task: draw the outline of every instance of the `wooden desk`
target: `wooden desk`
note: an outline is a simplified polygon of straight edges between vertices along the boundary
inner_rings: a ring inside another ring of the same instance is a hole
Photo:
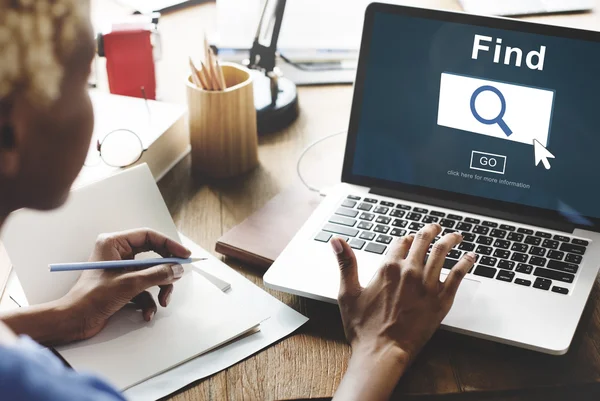
[[[316,138],[347,128],[352,92],[350,85],[299,88],[301,115],[297,122],[281,133],[260,139],[261,166],[250,174],[231,181],[213,182],[198,182],[191,178],[189,157],[177,165],[160,183],[160,188],[179,229],[206,249],[212,250],[218,238],[259,208],[283,189],[298,182],[295,170],[297,157],[305,146]],[[351,349],[345,343],[337,307],[278,292],[266,290],[311,319],[299,332],[235,366],[187,388],[174,396],[172,400],[270,400],[329,397],[334,393],[346,368]],[[163,40],[163,60],[158,63],[159,88],[165,100],[186,103],[183,79],[188,71],[187,54],[199,54],[202,50],[201,40],[204,31],[212,31],[215,27],[216,15],[214,3],[209,3],[162,16],[160,24]],[[451,343],[458,347],[481,347],[481,341],[441,331],[423,353],[428,355],[426,367],[418,364],[401,382],[399,391],[419,394],[435,389],[438,394],[472,391],[460,381],[469,368],[461,365],[460,353],[452,353],[443,346]],[[319,154],[318,174],[326,173],[318,180],[322,184],[339,181],[340,162],[343,140],[333,140],[335,150],[327,154]],[[600,13],[538,17],[534,20],[562,25],[596,29],[600,26]],[[93,15],[109,17],[125,11],[105,0],[95,0]],[[459,10],[458,2],[453,0],[412,0],[405,4]],[[231,266],[262,287],[262,273],[228,262]],[[533,399],[532,394],[520,396],[509,394],[489,395],[485,399],[504,400]],[[309,178],[318,179],[314,171],[306,171]],[[466,399],[484,399],[480,394]],[[548,394],[543,399],[553,399],[557,395]],[[498,345],[511,354],[510,347]],[[478,372],[468,372],[472,376]]]

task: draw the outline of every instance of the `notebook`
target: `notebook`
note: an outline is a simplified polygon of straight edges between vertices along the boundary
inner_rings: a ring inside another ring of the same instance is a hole
[[[185,276],[176,283],[170,307],[159,308],[152,322],[144,322],[139,312],[127,307],[110,319],[106,328],[94,338],[57,349],[76,370],[91,371],[104,377],[118,388],[124,390],[234,339],[254,329],[269,315],[232,302],[229,297],[198,272],[203,261],[196,266],[187,266]],[[65,206],[58,210],[44,213],[27,210],[22,210],[12,214],[6,223],[2,239],[30,305],[57,299],[67,293],[78,277],[79,272],[50,273],[47,266],[52,262],[75,262],[87,260],[98,234],[142,227],[153,228],[176,240],[180,240],[175,226],[147,165],[143,165],[74,191]]]

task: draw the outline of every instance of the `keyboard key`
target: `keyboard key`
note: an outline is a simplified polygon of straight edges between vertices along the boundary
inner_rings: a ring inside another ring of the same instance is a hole
[[[473,225],[468,223],[461,222],[456,225],[456,229],[460,231],[469,231],[472,229]]]
[[[449,229],[444,229],[442,233],[442,235],[452,234],[458,232],[457,230]]]
[[[480,224],[480,220],[473,218],[468,218],[470,217],[464,219],[466,220],[463,220],[467,223],[476,224]]]
[[[454,227],[456,223],[454,220],[447,219],[443,219],[439,222],[440,226],[447,228],[454,228]]]
[[[339,238],[343,240],[344,241],[348,242],[349,241],[349,237],[341,235],[335,235],[332,237],[337,238]]]
[[[432,211],[429,213],[433,216],[440,217],[444,217],[445,215],[445,213],[437,211]]]
[[[417,231],[424,227],[426,225],[422,223],[418,223],[414,222],[410,224],[408,228],[410,230]]]
[[[496,278],[498,280],[508,282],[512,282],[513,279],[515,275],[515,273],[511,271],[504,270],[500,270],[497,275]]]
[[[526,244],[533,245],[537,246],[541,244],[541,238],[539,237],[529,236],[527,237],[526,237],[524,241]]]
[[[488,234],[490,228],[481,226],[477,226],[473,229],[473,233],[477,234],[486,235]]]
[[[347,199],[342,203],[341,207],[342,206],[346,208],[354,208],[356,206],[357,202],[353,200]]]
[[[532,287],[544,290],[548,290],[550,287],[553,281],[541,278],[537,278],[534,283]]]
[[[483,265],[494,267],[495,266],[497,262],[497,258],[485,256],[481,258],[479,262],[482,266]]]
[[[411,207],[407,205],[399,204],[397,204],[396,207],[398,209],[407,210],[411,210]]]
[[[463,241],[470,242],[474,242],[476,238],[476,236],[475,234],[467,233],[463,232],[462,234],[463,238]]]
[[[422,217],[422,215],[418,213],[408,213],[406,217],[408,219],[414,221],[420,221],[420,220]]]
[[[462,256],[462,252],[459,251],[455,249],[452,249],[448,254],[448,256],[449,258],[458,259]]]
[[[584,255],[586,250],[586,248],[585,247],[567,243],[562,243],[559,250],[578,255]]]
[[[502,224],[499,228],[503,230],[510,231],[515,231],[516,229],[516,227],[510,225]]]
[[[356,200],[357,201],[361,199],[361,197],[354,195],[348,195],[347,198],[352,200]]]
[[[476,275],[485,277],[492,278],[494,277],[497,271],[497,269],[485,266],[480,265],[475,268],[474,273]]]
[[[359,219],[368,221],[372,221],[375,217],[375,215],[368,213],[362,213],[359,217]]]
[[[564,242],[570,242],[570,238],[565,236],[557,235],[556,235],[552,238],[555,240],[561,241]]]
[[[476,245],[472,243],[468,242],[461,242],[463,243],[459,244],[458,249],[461,250],[469,252],[474,250]]]
[[[357,207],[360,210],[365,211],[369,211],[374,207],[370,204],[366,203],[362,203]]]
[[[529,251],[529,254],[536,256],[540,256],[541,257],[545,256],[546,252],[546,249],[540,247],[532,246]]]
[[[405,226],[409,223],[405,220],[395,219],[392,224],[393,226],[402,228],[407,227]]]
[[[440,218],[428,215],[423,217],[422,222],[428,224],[432,223],[436,223],[440,220],[438,219]]]
[[[448,214],[447,217],[449,219],[460,221],[464,218],[463,217],[459,215],[453,214]]]
[[[558,270],[563,272],[570,273],[574,274],[577,273],[579,266],[575,264],[568,263],[552,260],[550,260],[547,267],[551,269]]]
[[[493,255],[495,257],[497,257],[503,259],[507,259],[510,257],[510,253],[509,251],[500,249],[496,249],[496,250]]]
[[[413,211],[417,213],[426,214],[428,213],[428,210],[423,208],[419,208],[415,207],[414,209],[413,207]]]
[[[364,222],[360,222],[357,227],[358,229],[367,230],[371,230],[374,224],[372,223],[367,222],[363,221]]]
[[[452,269],[457,262],[458,264],[458,260],[447,258],[446,258],[442,267],[445,269]]]
[[[372,232],[364,231],[359,236],[360,239],[371,241],[376,237],[376,234]]]
[[[385,244],[389,244],[392,242],[393,238],[393,237],[385,235],[379,235],[376,240],[376,242],[377,242]]]
[[[323,231],[326,231],[334,234],[338,234],[351,237],[356,237],[360,231],[356,229],[355,228],[345,227],[334,224],[326,224],[323,229]]]
[[[518,262],[526,262],[528,259],[528,255],[516,252],[514,252],[511,258],[511,260]]]
[[[499,239],[494,242],[493,246],[502,249],[509,249],[510,245],[510,242],[505,240],[501,240]]]
[[[376,219],[376,223],[385,224],[389,224],[391,220],[391,218],[386,216],[380,216]]]
[[[353,238],[349,243],[350,247],[354,249],[361,250],[364,246],[367,243],[364,241],[359,239]]]
[[[547,239],[543,241],[542,246],[542,247],[552,249],[557,249],[559,245],[559,242],[554,240]]]
[[[393,208],[395,205],[394,203],[386,201],[382,201],[379,203],[383,206],[389,207]]]
[[[525,235],[517,233],[511,233],[513,232],[509,233],[506,239],[512,241],[519,242],[523,241]]]
[[[547,255],[548,258],[556,260],[560,260],[559,261],[563,259],[565,254],[564,252],[558,251],[550,250]]]
[[[566,295],[569,292],[567,288],[566,288],[555,286],[552,287],[552,292],[553,292]]]
[[[549,279],[560,281],[568,283],[573,283],[575,276],[571,274],[539,267],[534,270],[533,276],[534,275],[539,277],[543,277]]]
[[[488,246],[492,244],[494,240],[493,239],[493,238],[481,235],[477,238],[476,242],[477,244],[488,245]]]
[[[571,254],[567,254],[566,258],[565,259],[566,262],[574,263],[578,264],[581,263],[582,259],[582,257],[578,255]]]
[[[527,286],[531,286],[531,281],[522,279],[520,278],[516,278],[518,279],[515,279],[514,283],[520,285]]]
[[[393,209],[389,216],[396,217],[402,218],[406,213],[405,211],[397,209]]]
[[[388,207],[381,206],[377,206],[373,211],[373,212],[378,214],[382,214],[384,215],[388,213],[389,209]]]
[[[548,239],[553,237],[552,236],[550,233],[539,231],[538,230],[535,234],[535,236]]]
[[[368,203],[377,204],[378,202],[378,200],[377,199],[369,198],[365,198],[364,201]]]
[[[323,232],[318,233],[314,239],[317,241],[326,243],[331,239],[332,235],[332,234],[325,232],[321,231]]]
[[[589,245],[589,242],[585,240],[575,239],[574,238],[571,242],[576,245],[578,245],[586,247]]]
[[[383,225],[376,225],[374,229],[372,230],[378,233],[381,233],[386,234],[389,232],[390,228],[389,226]]]
[[[476,250],[475,252],[480,255],[484,255],[488,256],[492,254],[493,250],[493,248],[481,245],[479,245]]]
[[[371,242],[365,247],[365,251],[368,252],[379,254],[383,254],[385,251],[387,247],[384,245],[379,244]]]
[[[490,233],[490,236],[497,238],[504,239],[507,233],[508,232],[501,230],[497,229],[493,229]]]
[[[500,260],[498,264],[498,267],[502,269],[508,270],[512,270],[514,268],[515,264],[515,262],[506,260]]]
[[[512,245],[511,250],[512,251],[524,253],[526,253],[529,247],[528,245],[516,243]]]
[[[350,217],[354,218],[357,216],[359,212],[355,210],[346,208],[345,207],[341,207],[337,209],[336,214],[338,215]]]
[[[482,225],[487,227],[496,228],[498,227],[498,223],[493,222],[489,221],[483,221]]]
[[[533,235],[534,231],[530,229],[520,228],[518,228],[516,232],[528,235]]]
[[[335,215],[329,219],[329,223],[333,223],[342,225],[350,227],[355,227],[357,220],[346,217]]]
[[[528,263],[536,266],[540,266],[542,267],[546,265],[547,259],[545,258],[535,256],[531,256]]]
[[[520,263],[517,265],[516,272],[518,272],[524,274],[531,274],[533,270],[533,266],[531,265],[526,264],[522,263]]]
[[[406,235],[407,231],[403,229],[394,228],[390,233],[390,235],[398,237],[402,237],[402,236]]]

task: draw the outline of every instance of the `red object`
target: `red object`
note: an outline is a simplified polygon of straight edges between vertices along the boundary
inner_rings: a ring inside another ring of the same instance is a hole
[[[151,30],[128,30],[114,31],[103,35],[102,39],[104,55],[107,61],[106,65],[110,90],[113,94],[143,98],[142,88],[143,86],[146,98],[156,100],[156,81],[153,48],[151,41]]]

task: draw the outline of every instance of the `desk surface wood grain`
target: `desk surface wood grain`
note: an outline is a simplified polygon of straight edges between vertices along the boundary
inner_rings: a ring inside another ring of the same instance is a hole
[[[239,178],[223,181],[204,180],[191,177],[189,156],[160,181],[160,188],[179,230],[208,250],[213,250],[219,237],[261,207],[270,199],[288,186],[298,183],[295,169],[297,158],[305,146],[316,139],[347,128],[352,92],[351,86],[300,87],[299,94],[301,113],[299,119],[289,128],[279,133],[260,138],[259,153],[261,164],[256,170]],[[176,401],[206,400],[273,400],[331,397],[345,372],[350,351],[345,341],[337,307],[274,291],[266,290],[311,319],[299,332],[238,364],[205,380],[193,384],[169,398]],[[439,332],[398,387],[398,394],[447,394],[461,392],[494,390],[497,384],[485,358],[489,355],[489,343],[445,332]],[[163,56],[157,68],[159,90],[164,100],[185,103],[184,79],[188,72],[187,55],[201,55],[203,33],[213,31],[216,26],[216,9],[213,2],[164,15],[160,23],[163,42]],[[340,177],[340,157],[344,141],[332,139],[331,152],[316,151],[311,157],[317,161],[312,169],[307,162],[306,174],[323,185],[335,183]],[[561,25],[595,29],[600,27],[600,13],[536,17],[535,20]],[[497,362],[498,373],[516,364],[513,377],[506,379],[518,388],[522,375],[518,366],[520,358],[535,358],[498,344],[506,356]],[[94,0],[93,5],[94,20],[98,23],[129,11],[104,0]],[[456,0],[412,0],[405,4],[456,10],[460,9]],[[229,265],[262,287],[262,272],[227,261]],[[481,393],[477,399],[509,400],[534,399],[533,395],[522,396],[510,393],[485,396]],[[571,352],[584,352],[589,347],[600,347],[599,338],[588,338],[583,327],[579,334],[586,346]],[[600,361],[591,359],[589,369],[582,372],[564,372],[566,376],[578,374],[592,375],[600,371]],[[480,350],[480,359],[464,358],[462,350]],[[600,316],[594,316],[589,324],[600,325]],[[100,87],[107,85],[100,70]],[[541,398],[555,399],[556,394],[550,393]],[[595,290],[592,301],[598,302],[599,294]],[[544,385],[544,378],[540,377],[537,384]]]

